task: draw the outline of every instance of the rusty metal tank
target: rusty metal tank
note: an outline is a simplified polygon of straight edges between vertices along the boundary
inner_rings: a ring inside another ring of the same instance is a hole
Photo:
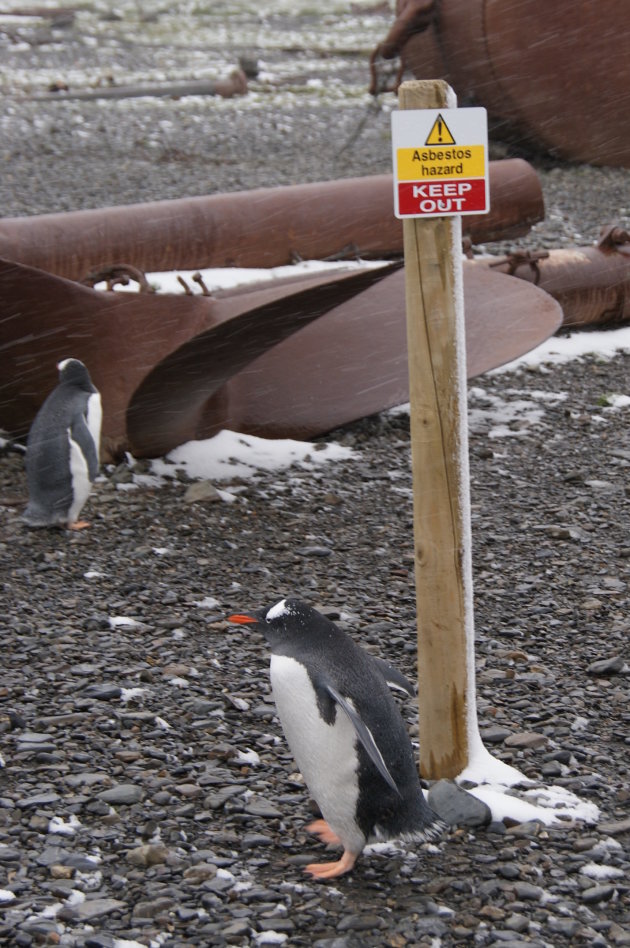
[[[569,0],[445,0],[397,0],[397,20],[378,50],[385,59],[401,54],[404,66],[418,79],[444,78],[457,93],[459,105],[478,104],[488,109],[491,132],[507,140],[518,141],[564,159],[603,165],[630,167],[630,10],[627,0],[604,0],[581,2]]]

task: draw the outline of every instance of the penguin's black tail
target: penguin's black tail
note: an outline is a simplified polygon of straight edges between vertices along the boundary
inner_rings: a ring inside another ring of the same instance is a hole
[[[400,822],[396,829],[395,835],[408,842],[427,842],[436,840],[443,836],[449,827],[426,802],[421,789],[411,805],[401,816]]]
[[[436,815],[433,821],[427,825],[417,830],[407,833],[402,834],[402,838],[407,841],[424,842],[431,842],[439,839],[449,830],[449,825]]]

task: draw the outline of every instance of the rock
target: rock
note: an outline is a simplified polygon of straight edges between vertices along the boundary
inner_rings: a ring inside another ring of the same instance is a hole
[[[514,863],[502,863],[497,866],[497,874],[503,878],[512,880],[520,878],[520,870],[518,865]]]
[[[545,746],[548,742],[548,738],[544,735],[534,732],[522,732],[513,734],[505,738],[504,744],[509,747],[526,748],[536,749]]]
[[[115,700],[120,698],[122,693],[121,687],[114,683],[100,683],[88,685],[83,691],[83,695],[96,700],[109,701]]]
[[[514,887],[515,894],[519,900],[532,901],[541,901],[544,895],[544,889],[539,886],[525,882],[517,882]]]
[[[87,899],[85,902],[62,906],[58,914],[58,918],[62,920],[88,922],[94,919],[122,910],[126,908],[126,903],[116,899],[110,898],[97,898],[93,899]]]
[[[184,501],[188,503],[207,502],[213,503],[221,501],[221,496],[218,490],[210,481],[203,480],[192,483],[186,490],[184,496]]]
[[[282,812],[276,805],[261,797],[254,797],[249,800],[245,806],[245,812],[257,817],[272,819],[282,817]]]
[[[127,852],[126,858],[132,865],[140,867],[149,867],[166,863],[169,853],[169,849],[165,846],[161,844],[146,844],[135,848]]]
[[[480,728],[480,733],[484,744],[502,743],[513,733],[509,728],[497,727]]]
[[[164,897],[149,901],[142,901],[133,906],[133,919],[153,919],[163,915],[168,915],[176,904],[173,898]]]
[[[184,880],[189,883],[195,885],[215,877],[217,873],[217,866],[213,864],[202,862],[188,868],[184,871],[183,876]]]
[[[596,661],[590,664],[587,668],[587,674],[596,677],[615,675],[621,672],[624,668],[625,662],[621,656],[612,656],[612,657]]]
[[[571,918],[564,918],[549,916],[546,922],[546,926],[552,933],[561,935],[567,938],[571,938],[576,934],[580,927],[580,923],[577,919]]]
[[[99,800],[111,805],[132,805],[141,801],[144,797],[144,792],[141,787],[134,784],[118,784],[97,794]]]
[[[615,894],[617,890],[614,885],[606,884],[592,886],[584,890],[581,895],[582,901],[588,904],[596,903],[610,900]]]
[[[492,814],[488,806],[450,780],[440,780],[430,788],[428,796],[428,803],[443,820],[451,825],[478,826],[484,826],[490,823]]]
[[[33,809],[41,807],[47,807],[58,802],[60,798],[58,794],[54,793],[42,793],[16,800],[16,806],[21,809]]]
[[[220,930],[222,935],[225,939],[245,937],[248,936],[251,930],[251,926],[249,921],[245,919],[238,919],[231,922]]]
[[[505,927],[511,931],[521,933],[529,931],[529,919],[522,915],[516,913],[509,916],[504,922]]]
[[[341,918],[336,925],[337,930],[341,932],[350,931],[369,931],[385,927],[386,923],[384,919],[379,916],[373,914],[359,915],[353,914]]]
[[[630,832],[630,815],[624,819],[617,821],[608,821],[598,824],[597,828],[599,832],[606,835],[615,836],[626,832]]]

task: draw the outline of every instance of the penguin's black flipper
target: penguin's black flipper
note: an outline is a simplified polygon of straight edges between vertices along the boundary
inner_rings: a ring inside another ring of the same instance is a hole
[[[372,657],[385,681],[391,688],[403,691],[412,698],[415,694],[415,689],[412,683],[397,669],[384,660],[373,655]]]
[[[400,796],[400,792],[387,767],[370,730],[350,703],[328,682],[321,685],[328,694],[344,711],[353,725],[359,740],[373,763],[387,784]]]
[[[70,434],[72,439],[79,447],[86,461],[90,480],[94,480],[98,473],[99,465],[96,447],[85,417],[82,413],[79,413],[73,418],[70,430]]]

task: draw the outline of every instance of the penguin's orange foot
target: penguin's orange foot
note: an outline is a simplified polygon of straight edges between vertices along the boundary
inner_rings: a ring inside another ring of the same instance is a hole
[[[337,835],[332,831],[328,823],[325,820],[321,819],[311,823],[306,827],[307,831],[319,837],[320,841],[326,844],[337,845],[341,845],[341,841]]]
[[[340,860],[335,862],[319,864],[310,864],[306,866],[304,871],[312,876],[317,880],[325,880],[335,878],[352,870],[357,860],[357,855],[349,852],[345,850]]]
[[[91,523],[88,521],[77,521],[68,524],[68,529],[75,531],[79,531],[91,527]]]

